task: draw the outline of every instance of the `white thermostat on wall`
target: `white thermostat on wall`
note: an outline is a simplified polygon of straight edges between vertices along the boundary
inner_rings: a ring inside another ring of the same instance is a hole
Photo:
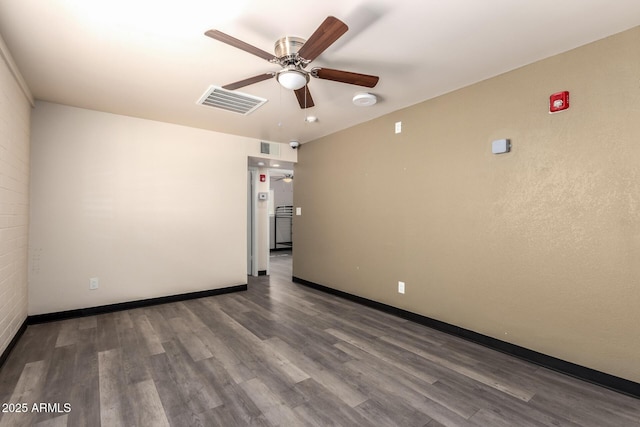
[[[498,154],[510,152],[511,144],[509,139],[500,139],[492,142],[492,153],[494,154]]]
[[[258,195],[258,199],[261,200],[268,200],[268,193],[266,192],[259,192]]]

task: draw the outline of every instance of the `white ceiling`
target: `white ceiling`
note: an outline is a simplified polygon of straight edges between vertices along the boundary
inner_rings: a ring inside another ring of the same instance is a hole
[[[302,0],[229,0],[0,0],[0,32],[36,99],[281,142],[293,139],[305,142],[607,36],[640,25],[640,0],[326,0],[313,2]],[[380,76],[380,83],[372,89],[312,78],[310,87],[316,106],[305,111],[300,109],[293,93],[281,88],[273,78],[238,90],[268,100],[267,104],[247,116],[195,105],[209,85],[220,86],[262,73],[278,70],[278,66],[203,35],[207,29],[217,29],[271,53],[276,39],[287,34],[308,38],[328,15],[336,16],[350,27],[349,31],[311,64]],[[351,102],[353,95],[364,90],[378,95],[379,103],[371,107],[355,107]],[[304,123],[305,114],[318,116],[318,123]]]

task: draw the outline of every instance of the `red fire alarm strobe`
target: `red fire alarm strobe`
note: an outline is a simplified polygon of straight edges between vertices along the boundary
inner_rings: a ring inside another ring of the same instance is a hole
[[[266,174],[260,174],[260,177],[259,175],[260,182],[266,182]]]
[[[554,113],[559,112],[565,110],[569,108],[569,93],[570,92],[566,91],[555,93],[550,96],[549,113]]]

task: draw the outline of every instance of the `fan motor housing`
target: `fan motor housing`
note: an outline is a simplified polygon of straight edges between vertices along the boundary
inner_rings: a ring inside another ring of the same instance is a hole
[[[293,56],[297,54],[299,50],[304,44],[306,41],[305,39],[298,37],[288,36],[284,36],[276,41],[275,45],[274,50],[276,57],[280,58],[288,56]]]

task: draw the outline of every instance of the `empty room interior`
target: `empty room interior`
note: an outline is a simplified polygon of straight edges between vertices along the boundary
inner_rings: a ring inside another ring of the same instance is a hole
[[[155,2],[148,0],[0,0],[0,426],[640,426],[640,5],[637,0],[488,1],[328,0],[316,3],[273,0]]]

